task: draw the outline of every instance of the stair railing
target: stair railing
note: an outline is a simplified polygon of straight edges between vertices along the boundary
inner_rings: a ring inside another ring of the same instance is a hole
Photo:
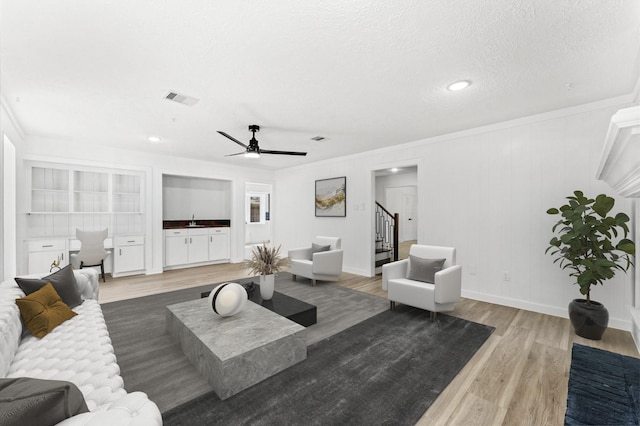
[[[375,217],[376,251],[381,250],[392,250],[394,262],[398,260],[398,246],[399,248],[398,234],[399,214],[390,212],[378,202],[376,201]]]

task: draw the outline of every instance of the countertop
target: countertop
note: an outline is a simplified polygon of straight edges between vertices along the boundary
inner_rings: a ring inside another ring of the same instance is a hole
[[[163,220],[163,229],[191,229],[204,228],[227,227],[231,227],[230,219],[211,219],[209,220],[196,220],[196,225],[190,225],[191,220]]]

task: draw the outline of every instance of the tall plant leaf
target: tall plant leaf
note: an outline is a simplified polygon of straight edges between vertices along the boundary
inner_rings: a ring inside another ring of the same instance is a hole
[[[629,217],[623,213],[618,213],[613,217],[607,216],[614,206],[616,200],[601,193],[594,199],[587,198],[582,191],[574,191],[573,195],[566,197],[569,201],[560,207],[547,209],[547,214],[553,215],[561,213],[563,218],[552,226],[553,236],[545,252],[550,254],[563,270],[570,270],[569,276],[573,277],[580,288],[581,294],[586,295],[589,304],[589,293],[592,285],[601,284],[605,281],[614,277],[616,270],[627,271],[633,263],[632,258],[635,254],[635,244],[627,238]],[[612,241],[620,235],[626,237],[616,242]]]

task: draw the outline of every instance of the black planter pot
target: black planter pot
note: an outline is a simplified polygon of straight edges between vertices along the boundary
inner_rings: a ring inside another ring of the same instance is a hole
[[[608,310],[601,303],[592,301],[588,305],[586,299],[574,299],[569,305],[569,316],[575,332],[577,335],[591,340],[601,340],[602,336],[608,325],[609,315]]]

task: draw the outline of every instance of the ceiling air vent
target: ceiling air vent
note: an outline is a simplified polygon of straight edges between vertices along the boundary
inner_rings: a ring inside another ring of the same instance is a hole
[[[165,95],[165,99],[166,99],[185,105],[189,106],[193,106],[195,104],[199,101],[199,99],[182,94],[178,93],[179,92],[170,91]]]
[[[325,139],[325,137],[319,136],[314,136],[316,137],[313,137],[310,139],[318,142],[321,141]]]

